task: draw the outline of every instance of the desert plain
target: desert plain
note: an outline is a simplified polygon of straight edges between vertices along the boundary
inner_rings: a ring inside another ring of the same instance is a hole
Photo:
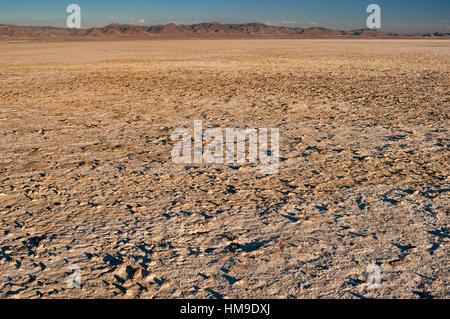
[[[450,40],[279,40],[272,39],[200,40],[150,40],[31,42],[0,41],[0,298],[450,298],[449,253],[449,154]],[[171,161],[172,133],[178,127],[192,129],[194,120],[203,120],[203,127],[232,128],[279,128],[280,140],[280,166],[277,174],[261,175],[257,164],[178,164]],[[368,266],[378,265],[382,282],[375,288],[368,284]],[[68,288],[71,264],[79,268],[81,288]]]

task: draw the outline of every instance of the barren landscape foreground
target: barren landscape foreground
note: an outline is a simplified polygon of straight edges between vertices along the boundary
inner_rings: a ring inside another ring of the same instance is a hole
[[[450,40],[127,40],[123,41],[49,42],[0,42],[0,297],[19,298],[394,298],[449,298],[449,170]],[[202,120],[204,128],[279,128],[280,140],[280,168],[277,174],[261,175],[257,164],[176,164],[171,160],[172,132],[178,128],[193,129],[194,120]],[[369,288],[367,268],[374,263],[381,268],[381,287]],[[68,289],[69,265],[79,266],[81,289]]]

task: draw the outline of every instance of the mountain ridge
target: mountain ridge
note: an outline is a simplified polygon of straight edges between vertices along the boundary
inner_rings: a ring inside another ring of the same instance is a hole
[[[103,27],[95,27],[83,29],[71,29],[62,27],[42,26],[20,26],[8,24],[0,24],[0,39],[22,39],[37,40],[60,39],[81,39],[136,38],[249,38],[302,38],[309,39],[338,38],[389,39],[416,39],[421,38],[450,39],[450,33],[442,33],[438,32],[408,35],[403,33],[387,32],[371,29],[358,29],[346,31],[319,27],[305,28],[270,25],[258,22],[235,24],[224,24],[212,21],[187,25],[174,23],[143,26],[128,24],[111,23]]]

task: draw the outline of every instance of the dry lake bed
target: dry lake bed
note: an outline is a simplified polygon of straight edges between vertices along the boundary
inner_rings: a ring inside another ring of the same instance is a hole
[[[450,298],[449,253],[449,180],[450,40],[144,40],[140,41],[0,42],[0,297],[17,298],[443,298]],[[257,163],[178,164],[171,160],[171,150],[176,143],[170,136],[175,129],[184,127],[192,131],[195,120],[202,120],[203,128],[279,128],[279,170],[275,174],[261,174]],[[379,285],[373,288],[373,269],[379,269]],[[75,278],[81,287],[70,288]]]

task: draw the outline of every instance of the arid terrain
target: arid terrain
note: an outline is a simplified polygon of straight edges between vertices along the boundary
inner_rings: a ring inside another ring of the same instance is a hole
[[[292,27],[268,25],[259,22],[235,24],[222,24],[218,22],[208,22],[189,25],[171,23],[164,25],[154,25],[148,26],[112,23],[103,27],[97,27],[81,29],[44,26],[24,26],[0,24],[0,40],[60,41],[65,40],[73,40],[138,39],[184,39],[188,38],[195,39],[237,39],[260,38],[293,39],[450,39],[450,33],[437,32],[429,33],[407,34],[383,31],[374,29],[336,30],[317,26],[309,28]]]
[[[0,297],[19,298],[450,298],[449,219],[449,172],[450,40],[254,40],[177,40],[34,42],[0,42]],[[204,127],[233,128],[279,128],[281,161],[278,174],[261,175],[256,164],[175,164],[171,159],[173,129],[185,127],[191,129],[195,120],[202,120]],[[376,263],[381,269],[381,288],[369,288],[366,269]],[[81,289],[67,287],[68,265],[80,266]]]

